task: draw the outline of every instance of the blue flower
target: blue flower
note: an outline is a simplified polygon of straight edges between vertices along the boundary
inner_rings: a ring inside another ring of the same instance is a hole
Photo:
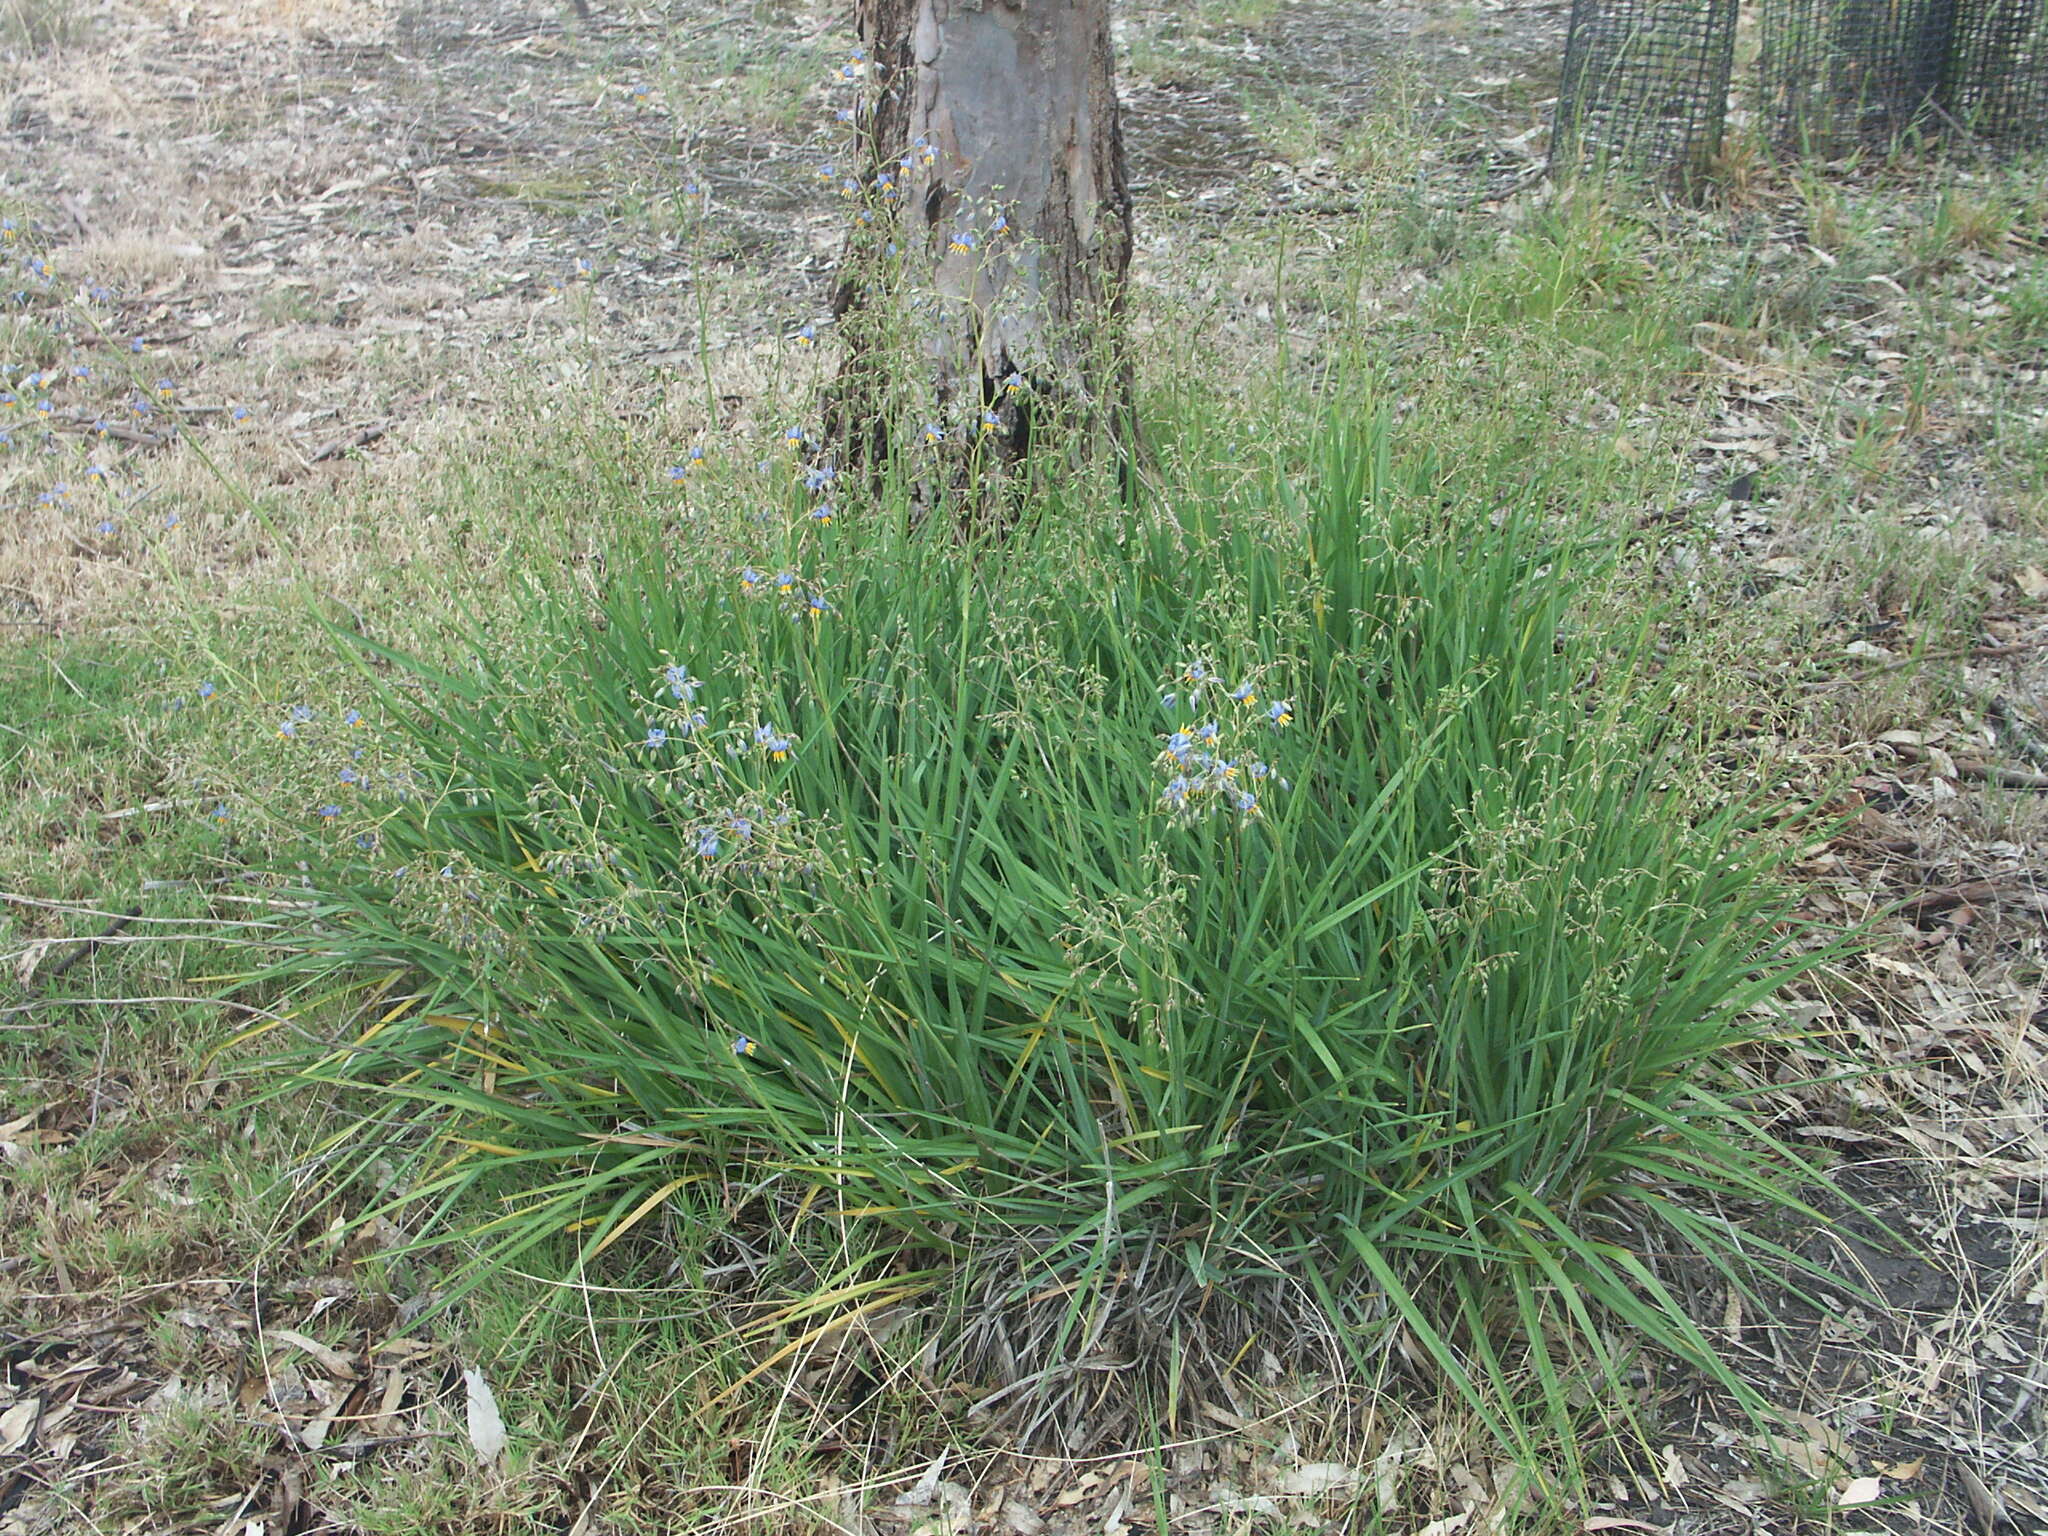
[[[716,857],[720,850],[720,841],[715,831],[707,828],[700,832],[696,844],[696,850],[699,856],[707,859]]]
[[[747,1057],[756,1054],[756,1042],[746,1035],[742,1034],[735,1037],[731,1047],[733,1054],[737,1057]]]
[[[831,483],[837,476],[836,468],[828,464],[816,466],[807,471],[804,478],[804,485],[807,491],[815,493]]]
[[[357,709],[349,708],[344,712],[343,719],[344,725],[350,727],[360,727],[363,723],[363,717]]]
[[[785,761],[793,747],[792,741],[766,724],[756,727],[754,738],[756,745],[766,752],[773,761]]]
[[[344,766],[339,773],[339,782],[352,786],[360,784],[362,777],[358,770],[351,766]]]
[[[1269,721],[1276,729],[1289,725],[1293,718],[1291,701],[1282,700],[1274,702],[1268,712]]]
[[[779,594],[788,594],[796,586],[797,578],[793,572],[785,569],[777,573],[774,579],[774,583]]]
[[[657,749],[665,745],[667,738],[667,731],[659,726],[649,726],[644,745],[650,750]]]
[[[294,706],[291,712],[292,718],[301,722],[310,722],[314,717],[314,712],[311,707],[302,704]]]
[[[934,445],[943,441],[946,434],[940,426],[934,423],[927,422],[922,430],[923,441],[929,445]]]
[[[957,254],[970,254],[976,249],[976,238],[972,231],[957,231],[949,241],[949,252]]]
[[[173,399],[177,392],[177,386],[174,381],[167,378],[159,378],[154,387],[159,398],[166,400]]]
[[[1232,691],[1229,696],[1234,701],[1249,704],[1256,704],[1257,700],[1254,684],[1247,682]]]
[[[833,521],[835,515],[833,507],[828,503],[822,503],[809,514],[811,520],[828,525]]]
[[[211,814],[212,819],[221,820],[228,819],[230,813],[225,801],[217,803]]]
[[[102,536],[112,536],[116,530],[116,525],[111,518],[102,518],[95,527]]]
[[[338,817],[340,813],[340,806],[329,803],[318,808],[318,815],[324,820],[332,820]]]
[[[746,817],[733,817],[729,824],[732,831],[743,840],[751,840],[753,833],[752,823]]]
[[[701,681],[691,678],[684,666],[671,664],[664,669],[664,677],[673,697],[679,700],[694,701]]]
[[[756,589],[763,580],[762,573],[750,566],[743,568],[739,575],[740,582],[745,590],[752,591]]]
[[[784,437],[786,445],[794,449],[802,449],[808,440],[804,431],[800,426],[792,426],[785,432]]]
[[[210,681],[205,681],[199,686],[198,696],[201,701],[211,700],[217,692],[215,684]]]
[[[246,406],[236,404],[229,412],[230,419],[235,422],[240,422],[247,419],[250,414]]]
[[[809,348],[815,345],[817,340],[816,329],[814,325],[806,323],[795,332],[791,339],[797,346]]]
[[[820,594],[814,593],[809,596],[807,607],[804,611],[805,616],[812,618],[819,618],[832,611],[831,604]]]
[[[60,481],[55,483],[50,489],[39,494],[38,499],[39,504],[53,505],[60,502],[69,497],[70,491],[68,484]]]
[[[1026,389],[1026,382],[1020,372],[1013,371],[1003,380],[1003,387],[1006,395],[1015,395]]]
[[[1001,426],[1001,420],[994,411],[985,410],[982,414],[980,424],[982,433],[986,435],[997,431]]]
[[[132,338],[129,347],[130,353],[139,354],[145,350],[145,339],[139,336]]]

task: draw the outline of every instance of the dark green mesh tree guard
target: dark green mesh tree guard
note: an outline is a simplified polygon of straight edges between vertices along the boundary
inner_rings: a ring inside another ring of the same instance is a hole
[[[1761,89],[1766,117],[1781,142],[1828,152],[1856,143],[1886,145],[1907,133],[1963,137],[2013,148],[2048,141],[2048,7],[2043,0],[1761,0]]]
[[[1950,48],[1946,110],[1968,133],[1995,143],[2028,146],[2048,144],[2048,6],[2041,0],[1960,0]]]
[[[1574,0],[1552,139],[1551,161],[1554,171],[1585,162],[1688,175],[1704,167],[1719,149],[1733,58],[1737,0]]]
[[[1780,144],[1829,152],[1859,144],[1886,145],[1911,132],[2013,149],[2048,144],[2048,0],[1756,0],[1762,50],[1755,84],[1765,121]],[[1573,0],[1550,156],[1553,172],[1588,162],[1689,176],[1709,163],[1720,146],[1733,62],[1738,0]]]

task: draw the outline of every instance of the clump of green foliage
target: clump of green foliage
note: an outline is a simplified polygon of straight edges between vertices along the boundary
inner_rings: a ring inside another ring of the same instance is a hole
[[[371,1156],[394,1214],[468,1212],[478,1274],[571,1233],[579,1263],[633,1254],[661,1210],[716,1227],[865,1233],[828,1287],[835,1305],[923,1299],[947,1358],[1034,1433],[1100,1434],[1102,1364],[1135,1396],[1201,1392],[1258,1344],[1334,1347],[1365,1367],[1401,1336],[1510,1437],[1522,1406],[1572,1419],[1578,1368],[1618,1382],[1609,1321],[1712,1368],[1712,1353],[1668,1288],[1656,1254],[1688,1250],[1741,1279],[1740,1255],[1773,1250],[1702,1213],[1727,1195],[1793,1201],[1741,1109],[1716,1093],[1712,1057],[1750,1038],[1754,1006],[1812,961],[1750,809],[1704,805],[1671,741],[1641,630],[1601,634],[1572,619],[1608,556],[1546,493],[1396,454],[1386,419],[1368,408],[1331,424],[1295,462],[1234,466],[1192,426],[1157,497],[1113,512],[1037,486],[1002,539],[953,539],[917,522],[907,497],[856,492],[823,518],[789,473],[696,495],[687,514],[614,559],[599,592],[542,596],[515,645],[484,635],[451,671],[357,640],[380,698],[373,774],[342,818],[315,937],[292,964],[307,989],[361,989],[368,1026],[302,1069],[373,1095]],[[413,1113],[412,1168],[392,1166],[391,1101]],[[478,1189],[503,1203],[476,1225]]]

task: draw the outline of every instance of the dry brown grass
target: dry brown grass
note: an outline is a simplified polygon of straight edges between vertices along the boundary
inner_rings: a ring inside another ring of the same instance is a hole
[[[178,0],[129,0],[137,14],[155,27],[192,29],[202,37],[227,41],[262,40],[377,40],[388,36],[396,8],[389,0],[215,0],[202,6],[187,5]]]

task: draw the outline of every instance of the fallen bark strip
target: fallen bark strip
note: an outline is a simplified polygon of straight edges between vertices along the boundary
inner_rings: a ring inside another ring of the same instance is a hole
[[[2035,790],[2048,790],[2048,773],[1993,764],[1958,761],[1955,768],[1959,777],[2002,787]]]
[[[2048,909],[2048,893],[2030,889],[2015,889],[1999,878],[1987,878],[1960,883],[1950,887],[1927,891],[1904,903],[1903,910],[1915,914],[1939,912],[1967,905],[1996,904],[2030,907],[2038,911]]]
[[[2048,773],[1973,760],[1950,759],[1956,778],[2003,787],[2033,790],[2048,790]],[[1905,742],[1886,742],[1886,746],[1904,761],[1926,766],[1938,777],[1945,777],[1926,748]]]
[[[156,446],[169,442],[176,436],[175,432],[155,433],[101,420],[71,416],[52,420],[47,424],[54,431],[102,437],[143,446]]]
[[[70,953],[50,967],[44,977],[45,982],[54,981],[120,933],[142,915],[141,907],[137,907],[114,917],[98,934],[88,938]]]
[[[387,433],[392,423],[388,421],[371,425],[332,441],[315,453],[306,461],[310,464],[316,464],[337,458],[352,449],[364,446],[379,439]]]

